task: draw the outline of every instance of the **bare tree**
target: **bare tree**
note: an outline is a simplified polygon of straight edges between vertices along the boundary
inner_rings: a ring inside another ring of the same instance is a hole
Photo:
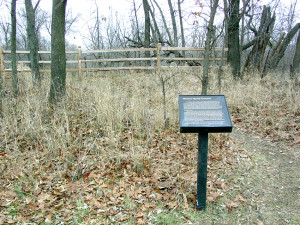
[[[233,70],[233,75],[235,78],[240,77],[240,52],[239,31],[239,25],[240,17],[239,12],[240,4],[240,0],[231,0],[229,4],[229,8],[228,29],[228,38],[227,36],[228,44],[228,61],[231,66]]]
[[[262,67],[264,59],[264,55],[266,48],[269,43],[275,22],[275,15],[271,13],[271,8],[269,7],[264,6],[263,11],[261,16],[261,20],[260,25],[258,30],[249,23],[248,24],[248,28],[252,30],[255,34],[255,38],[244,46],[243,48],[245,51],[246,47],[250,47],[253,45],[252,49],[248,55],[244,66],[245,68],[249,67],[253,67],[260,71]],[[248,15],[249,16],[250,16],[252,20],[252,16]]]
[[[209,61],[211,46],[211,42],[213,35],[213,28],[214,20],[218,5],[219,0],[213,0],[212,4],[210,7],[211,9],[209,23],[207,29],[205,45],[205,50],[203,62],[203,69],[202,86],[202,90],[201,94],[204,95],[206,95],[207,94],[208,84],[209,79],[208,78],[209,65],[210,65]]]
[[[277,67],[280,61],[283,57],[288,46],[293,38],[297,33],[300,28],[300,23],[297,23],[285,36],[283,35],[281,36],[285,38],[280,38],[278,42],[274,45],[268,53],[267,59],[266,62],[266,69],[269,70]],[[263,75],[265,71],[263,71],[262,73],[262,77]]]
[[[242,0],[243,4],[242,9],[240,13],[240,0],[224,0],[224,10],[225,16],[224,20],[225,34],[225,44],[228,48],[228,61],[232,69],[232,73],[234,78],[241,78],[240,67],[241,69],[241,52],[242,54],[241,46],[244,41],[245,25],[244,27],[245,21],[245,14],[249,8],[249,4],[250,0]],[[242,19],[241,34],[240,31],[240,20]]]
[[[157,34],[157,39],[154,41],[161,43],[165,42],[164,41],[160,30],[159,29],[156,19],[154,11],[154,7],[152,6],[153,9],[150,8],[152,7],[149,7],[150,11],[149,11],[151,15],[152,20],[154,25],[153,33],[154,33],[156,37]]]
[[[9,41],[10,43],[10,38],[9,36],[11,31],[10,29],[11,27],[9,22],[6,22],[2,20],[0,22],[0,28],[2,35],[3,33],[4,39],[3,48],[6,49],[8,48],[10,44]]]
[[[35,23],[35,12],[37,7],[38,7],[40,0],[36,3],[35,7],[33,8],[31,0],[25,0],[26,15],[27,21],[27,34],[30,52],[31,71],[32,75],[33,84],[36,86],[40,87],[41,85],[41,77],[39,69],[39,65],[38,44],[38,38]]]
[[[89,40],[91,43],[91,48],[94,49],[99,49],[99,50],[104,48],[104,42],[102,34],[102,30],[101,28],[103,27],[102,23],[106,21],[106,18],[101,16],[98,4],[97,5],[97,1],[95,1],[95,10],[93,11],[91,16],[94,21],[94,23],[93,24],[88,26],[89,34],[89,36],[84,38],[90,39]],[[94,56],[100,57],[100,54],[96,55]]]
[[[16,52],[16,0],[12,0],[11,3],[11,57],[12,75],[12,82],[13,90],[15,95],[18,95],[19,91],[18,81],[17,72]]]
[[[144,46],[145,48],[149,48],[150,46],[150,25],[151,27],[150,20],[150,7],[147,0],[143,0],[143,4],[145,19],[145,29],[144,42]],[[150,53],[151,52],[147,51],[145,52],[145,56],[149,58],[150,57]],[[150,62],[151,61],[146,61],[146,64],[149,64]]]
[[[186,44],[185,43],[184,26],[183,28],[183,19],[181,7],[181,0],[178,0],[178,5],[179,19],[180,23],[181,37],[181,42],[182,47],[185,47]],[[185,51],[182,51],[182,54],[185,58]],[[183,3],[184,0],[182,0]]]
[[[295,18],[295,13],[297,4],[297,0],[294,1],[296,2],[291,2],[290,9],[288,15],[288,21],[287,19],[288,25],[288,33],[292,28],[292,26],[294,22]]]
[[[52,7],[52,14],[51,37],[51,78],[49,100],[50,103],[55,103],[65,94],[66,74],[66,65],[65,42],[65,20],[66,6],[67,0],[53,0]]]
[[[173,31],[173,38],[174,46],[176,46],[177,48],[178,44],[178,40],[177,27],[175,17],[175,12],[173,8],[173,6],[171,0],[168,0],[169,9],[172,23]]]
[[[141,39],[139,29],[139,24],[137,15],[137,11],[136,4],[135,0],[133,1],[134,11],[134,15],[136,26],[136,32],[137,38],[136,38],[138,42],[142,42]]]
[[[166,30],[168,37],[168,41],[167,41],[170,46],[174,46],[174,40],[173,42],[172,38],[169,28],[168,28],[166,20],[163,12],[161,8],[157,2],[158,1],[154,0],[153,1],[158,9],[159,9],[163,22],[165,30]]]
[[[254,38],[243,46],[243,50],[252,47],[252,48],[246,59],[244,69],[249,68],[255,68],[261,73],[261,79],[265,75],[267,71],[272,70],[276,68],[283,57],[286,51],[288,46],[291,42],[293,38],[297,33],[300,28],[300,23],[298,23],[287,32],[287,34],[281,33],[280,37],[276,40],[274,37],[276,37],[274,33],[275,19],[275,13],[272,13],[270,7],[264,6],[261,15],[260,22],[258,30],[252,25],[253,15],[246,14],[250,18],[246,26],[255,34]],[[274,39],[277,41],[272,41],[272,35]]]

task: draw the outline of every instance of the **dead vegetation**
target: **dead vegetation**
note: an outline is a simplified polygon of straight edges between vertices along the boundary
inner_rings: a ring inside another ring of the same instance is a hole
[[[182,71],[168,81],[166,96],[166,116],[170,127],[165,128],[164,110],[162,106],[163,99],[159,79],[156,74],[146,73],[90,74],[80,83],[76,78],[68,77],[67,96],[55,109],[47,104],[48,80],[44,80],[41,90],[32,89],[29,74],[22,74],[20,80],[20,96],[14,99],[9,79],[4,79],[5,95],[3,100],[0,127],[0,224],[14,223],[53,224],[205,224],[215,223],[222,224],[269,224],[289,222],[296,225],[300,220],[295,216],[297,208],[290,208],[286,205],[286,216],[278,216],[275,206],[266,205],[270,195],[263,195],[265,187],[254,184],[272,184],[269,179],[267,183],[261,175],[273,166],[263,154],[272,146],[286,146],[281,150],[288,156],[293,155],[293,163],[289,163],[291,169],[299,165],[299,133],[300,97],[299,84],[275,74],[270,74],[262,80],[257,76],[250,76],[241,81],[235,81],[230,78],[229,71],[223,73],[222,91],[226,96],[235,128],[234,135],[226,134],[211,134],[209,138],[208,181],[208,209],[204,212],[194,211],[195,203],[197,168],[197,134],[180,134],[178,124],[178,94],[201,94],[201,81],[197,76],[198,71]],[[250,148],[252,142],[241,140],[241,132],[247,133],[247,136],[265,140],[271,145],[263,150]],[[213,68],[211,75],[209,94],[218,94],[218,81]],[[293,201],[297,195],[282,195],[282,202]],[[295,179],[299,172],[293,170]],[[280,178],[275,177],[276,185]],[[269,187],[269,192],[276,191]]]

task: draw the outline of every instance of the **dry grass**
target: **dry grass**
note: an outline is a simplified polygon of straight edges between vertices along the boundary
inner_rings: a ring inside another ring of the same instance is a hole
[[[207,218],[201,214],[192,211],[195,191],[196,171],[196,136],[178,134],[178,108],[177,103],[179,94],[201,94],[201,82],[197,76],[202,71],[178,71],[174,68],[162,74],[167,77],[176,73],[167,83],[167,112],[169,127],[165,129],[164,124],[161,87],[158,74],[152,73],[114,73],[88,74],[82,82],[73,77],[68,77],[67,94],[64,100],[55,108],[49,106],[47,100],[50,80],[44,79],[41,90],[32,89],[30,74],[20,74],[21,95],[15,99],[12,95],[9,78],[4,81],[5,93],[2,106],[2,116],[0,124],[0,192],[2,196],[0,200],[0,223],[31,222],[35,223],[50,222],[57,223],[63,221],[71,223],[111,223],[115,221],[124,221],[130,224],[146,222],[155,224],[196,223],[197,219],[209,223],[216,220],[223,224],[233,220],[237,223],[256,223],[261,220],[251,203],[230,214],[235,205],[230,205],[235,197],[241,194],[228,182],[238,178],[230,172],[230,168],[246,172],[254,163],[247,157],[240,157],[240,148],[226,135],[211,135],[210,144],[209,195],[211,202],[208,206],[208,212],[213,215]],[[299,141],[300,90],[294,82],[275,74],[270,74],[262,80],[254,76],[246,76],[243,81],[235,81],[231,78],[229,69],[225,67],[222,77],[222,94],[226,95],[233,121],[238,128],[275,142],[284,141],[292,147]],[[217,69],[212,69],[209,94],[218,94]],[[242,159],[242,164],[233,166],[238,157]],[[247,151],[241,154],[251,154]],[[186,209],[182,214],[181,209]],[[136,215],[140,212],[145,214]]]

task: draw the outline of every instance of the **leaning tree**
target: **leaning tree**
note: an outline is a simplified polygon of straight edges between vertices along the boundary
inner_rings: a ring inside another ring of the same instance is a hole
[[[271,38],[272,36],[276,18],[274,13],[272,13],[270,7],[264,6],[261,16],[259,28],[257,30],[251,23],[253,17],[252,15],[248,15],[250,19],[248,23],[248,28],[254,33],[255,37],[250,41],[243,46],[241,50],[245,50],[251,47],[253,47],[247,56],[246,61],[244,66],[244,70],[248,68],[254,68],[259,71],[262,78],[267,71],[268,71],[276,68],[283,57],[286,51],[288,46],[291,42],[293,38],[297,33],[300,28],[300,23],[298,23],[291,29],[286,33],[282,33],[278,40],[272,41]]]
[[[298,32],[298,36],[297,40],[295,53],[293,59],[292,69],[291,73],[292,77],[295,77],[295,73],[298,71],[299,73],[300,63],[300,28]]]

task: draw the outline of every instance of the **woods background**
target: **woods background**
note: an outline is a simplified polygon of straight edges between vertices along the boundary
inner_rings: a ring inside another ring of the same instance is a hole
[[[233,74],[240,77],[243,71],[254,68],[262,74],[271,69],[278,69],[292,71],[298,70],[299,61],[297,51],[297,39],[299,27],[299,4],[297,0],[288,2],[278,1],[264,1],[248,0],[242,1],[232,0],[216,1],[182,0],[174,1],[140,0],[128,1],[123,2],[132,9],[127,12],[124,18],[124,12],[118,12],[113,8],[103,11],[96,0],[86,3],[92,5],[93,11],[88,15],[84,12],[77,14],[72,13],[72,4],[81,4],[79,3],[68,2],[66,9],[66,25],[65,29],[66,39],[66,51],[77,50],[77,46],[74,42],[79,39],[83,49],[94,50],[127,48],[156,47],[159,42],[162,46],[183,47],[205,47],[205,42],[208,38],[209,48],[222,47],[229,48],[228,59],[233,68]],[[16,12],[17,21],[16,26],[16,50],[51,50],[51,9],[43,10],[39,7],[42,1],[27,1],[12,1],[17,3]],[[10,50],[12,41],[11,34],[12,29],[11,14],[11,1],[2,0],[0,4],[2,12],[0,22],[0,44],[4,50]],[[171,51],[164,54],[168,57],[175,55],[183,58],[186,53],[178,51]],[[88,58],[102,58],[106,56],[96,53]],[[87,21],[84,27],[78,28],[78,24],[82,24],[82,21]],[[39,60],[47,60],[43,56],[39,56]],[[209,20],[214,15],[214,19],[210,25]],[[63,26],[56,24],[56,28]],[[150,51],[145,56],[150,56]]]

